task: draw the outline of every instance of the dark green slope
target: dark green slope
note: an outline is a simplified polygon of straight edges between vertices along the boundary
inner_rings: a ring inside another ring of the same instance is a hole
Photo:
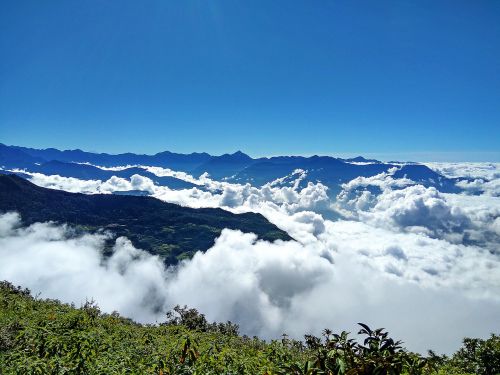
[[[174,264],[180,259],[193,256],[196,251],[205,251],[211,247],[224,228],[236,229],[257,234],[261,239],[270,240],[280,239],[291,240],[290,236],[266,220],[262,215],[253,213],[234,214],[224,210],[211,208],[195,209],[167,203],[151,197],[108,195],[89,195],[42,188],[14,175],[0,175],[0,212],[16,211],[20,213],[25,224],[31,224],[35,222],[53,221],[61,223],[66,223],[91,232],[104,228],[110,230],[118,236],[127,236],[135,246],[163,257],[168,264]]]

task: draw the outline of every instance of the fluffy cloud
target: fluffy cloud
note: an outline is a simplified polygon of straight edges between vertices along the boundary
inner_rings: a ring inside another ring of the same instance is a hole
[[[381,193],[410,186],[415,184],[412,180],[405,178],[397,179],[393,178],[394,173],[397,171],[398,167],[393,167],[387,171],[370,177],[366,177],[360,176],[348,182],[341,185],[342,190],[338,195],[333,207],[337,211],[347,218],[356,218],[356,211],[363,211],[373,206],[376,202],[377,196]]]
[[[309,243],[325,229],[324,218],[333,219],[341,218],[363,222],[375,227],[390,229],[396,232],[419,233],[427,237],[442,239],[454,244],[461,243],[479,245],[497,253],[500,239],[498,231],[498,220],[500,208],[499,198],[484,194],[473,196],[440,193],[434,188],[426,188],[406,178],[396,179],[392,176],[398,167],[372,177],[359,177],[341,186],[342,190],[334,202],[329,199],[327,187],[320,183],[311,183],[301,188],[301,182],[308,172],[300,170],[259,188],[251,186],[211,180],[206,174],[197,179],[184,173],[156,167],[143,167],[161,176],[175,176],[200,186],[189,189],[175,190],[156,185],[148,178],[138,175],[132,176],[130,180],[114,177],[106,181],[85,181],[76,179],[32,174],[32,181],[43,186],[90,193],[108,193],[120,190],[143,190],[164,201],[191,207],[219,207],[238,213],[250,211],[260,213],[303,243]]]
[[[458,178],[457,186],[463,189],[470,194],[483,194],[493,196],[500,197],[500,163],[426,163],[427,166],[442,174],[447,177],[454,178]]]
[[[405,179],[393,179],[389,173],[384,173],[368,178],[359,177],[342,186],[342,190],[333,206],[336,210],[346,218],[363,222],[375,227],[390,229],[395,232],[419,233],[428,237],[446,240],[451,243],[473,244],[485,247],[491,251],[498,253],[498,245],[500,238],[496,229],[496,221],[500,214],[500,199],[487,194],[473,196],[442,193],[432,187],[427,188],[421,185],[417,185]]]
[[[141,166],[135,165],[129,165],[108,167],[104,166],[99,166],[92,164],[88,162],[71,162],[77,164],[93,166],[103,170],[114,171],[121,171],[130,168],[139,167]]]
[[[124,238],[117,238],[113,255],[107,259],[102,256],[104,235],[75,236],[69,228],[48,223],[39,223],[22,229],[16,214],[0,215],[0,257],[0,277],[28,287],[46,297],[58,298],[64,301],[80,303],[92,298],[107,312],[115,310],[141,321],[154,322],[162,319],[165,310],[178,303],[195,307],[204,312],[210,320],[231,320],[240,324],[242,332],[267,338],[278,337],[283,331],[300,338],[303,333],[318,333],[327,326],[335,330],[355,329],[355,322],[362,321],[372,325],[387,327],[396,337],[405,339],[410,349],[423,351],[430,346],[440,351],[450,352],[457,348],[463,335],[485,336],[492,330],[500,329],[497,317],[500,306],[497,260],[485,257],[476,262],[471,255],[465,258],[470,264],[451,264],[445,257],[457,257],[445,244],[421,243],[418,235],[383,233],[359,222],[326,222],[327,227],[315,242],[304,245],[297,242],[258,242],[255,235],[225,229],[212,248],[205,253],[197,253],[192,260],[184,262],[174,270],[165,269],[158,258],[135,248]],[[483,276],[476,280],[468,278],[469,266],[479,266]],[[444,261],[448,266],[434,271],[424,269]],[[403,270],[402,264],[409,264],[414,271]],[[495,292],[497,297],[485,295],[484,290]],[[440,285],[435,279],[450,280]],[[420,282],[418,278],[426,276],[427,282]],[[382,266],[388,272],[377,272]]]
[[[454,178],[458,178],[463,177],[475,179],[476,178],[480,178],[488,180],[496,179],[500,178],[500,163],[466,163],[424,163],[426,166],[447,177]]]
[[[85,180],[69,177],[64,177],[57,175],[46,175],[39,173],[33,173],[24,171],[18,171],[30,176],[30,181],[37,185],[48,188],[73,192],[78,192],[88,194],[109,194],[118,191],[124,191],[137,190],[149,192],[152,195],[155,191],[155,184],[151,179],[137,174],[132,175],[130,179],[126,179],[114,176],[105,181],[97,180]]]
[[[355,320],[377,325],[383,324],[400,337],[405,338],[410,348],[425,350],[434,332],[449,330],[446,344],[441,343],[439,349],[448,351],[457,345],[464,331],[451,328],[467,324],[474,327],[476,334],[497,328],[498,324],[493,317],[500,306],[498,297],[500,290],[498,259],[486,252],[462,254],[468,248],[451,246],[444,241],[430,239],[426,242],[416,234],[394,234],[359,222],[326,222],[328,228],[317,242],[304,246],[297,244],[255,242],[255,237],[226,231],[206,254],[198,254],[181,268],[173,281],[174,299],[195,306],[217,320],[231,319],[240,323],[247,332],[255,332],[264,337],[276,337],[283,331],[298,337],[305,332],[318,333],[324,326],[338,330],[352,327]],[[198,292],[200,284],[204,286],[201,299]],[[475,270],[483,275],[478,280]],[[437,318],[429,321],[429,314]]]
[[[500,178],[497,178],[490,181],[482,179],[466,180],[461,180],[456,183],[457,186],[472,194],[484,194],[493,196],[500,197]]]
[[[172,176],[192,183],[199,186],[190,189],[174,190],[164,186],[155,185],[153,181],[146,177],[136,174],[129,179],[121,178],[114,176],[105,181],[97,180],[83,180],[55,175],[46,175],[21,171],[30,176],[30,181],[40,186],[73,192],[78,192],[90,194],[101,193],[107,194],[119,191],[137,190],[146,191],[157,198],[165,201],[195,208],[206,207],[221,207],[236,212],[246,212],[251,211],[265,214],[289,215],[304,211],[312,211],[322,213],[330,211],[330,200],[327,193],[328,188],[320,183],[315,184],[310,183],[303,188],[299,187],[300,182],[305,176],[305,172],[300,170],[293,172],[290,176],[274,181],[259,188],[254,187],[249,184],[237,184],[212,180],[205,174],[195,178],[183,172],[177,172],[158,167],[143,167],[147,170],[159,176]],[[282,182],[285,178],[290,180],[290,186],[283,186]]]
[[[500,292],[500,260],[498,256],[481,247],[461,244],[453,244],[443,239],[432,238],[420,233],[404,233],[382,228],[376,228],[368,224],[356,221],[328,221],[325,233],[320,236],[324,243],[336,248],[336,252],[345,256],[350,256],[358,262],[363,263],[372,270],[374,274],[386,273],[399,280],[435,290],[445,289],[458,291],[473,298],[489,298],[496,299]]]
[[[403,229],[407,231],[421,231],[433,237],[442,237],[448,233],[462,232],[469,224],[469,220],[463,213],[459,207],[448,204],[445,198],[434,188],[426,188],[420,185],[415,185],[404,189],[396,190],[387,190],[378,196],[374,205],[370,210],[364,211],[358,211],[361,221],[368,222],[378,227],[396,227],[396,230]]]
[[[25,228],[20,227],[20,217],[13,212],[0,216],[0,258],[0,278],[31,288],[36,293],[41,292],[44,297],[56,298],[66,302],[84,303],[86,299],[96,299],[105,312],[119,311],[123,314],[144,322],[152,322],[161,316],[166,307],[166,297],[163,291],[166,287],[165,270],[161,261],[157,258],[143,251],[135,249],[126,238],[117,239],[113,251],[113,255],[108,258],[101,256],[106,235],[87,235],[75,237],[70,228],[49,223],[38,223]]]
[[[160,316],[159,311],[178,303],[198,308],[213,320],[232,320],[241,324],[243,332],[270,338],[286,332],[298,337],[305,332],[319,333],[322,328],[349,329],[357,320],[378,326],[383,325],[405,340],[410,348],[423,351],[430,345],[441,352],[456,349],[464,335],[483,336],[500,329],[497,317],[500,310],[500,198],[491,194],[471,195],[445,194],[406,179],[395,179],[393,170],[371,177],[359,177],[342,186],[342,190],[334,202],[329,198],[327,187],[320,183],[301,184],[307,172],[300,170],[261,187],[212,180],[207,174],[197,178],[162,168],[144,167],[159,176],[173,176],[198,185],[192,189],[174,190],[153,184],[150,179],[137,175],[128,180],[114,177],[106,181],[85,181],[32,174],[32,181],[44,186],[91,193],[108,193],[119,190],[143,190],[162,200],[192,207],[221,207],[236,213],[249,211],[258,212],[289,233],[297,242],[272,244],[255,240],[254,236],[226,230],[210,250],[180,265],[176,271],[163,269],[157,259],[132,248],[125,239],[118,240],[114,253],[127,254],[120,268],[101,260],[101,246],[98,237],[71,238],[67,229],[43,224],[37,225],[66,233],[59,239],[25,234],[39,231],[34,227],[18,230],[13,216],[4,216],[0,222],[0,232],[6,244],[23,237],[44,243],[48,247],[55,244],[72,248],[82,245],[95,260],[81,263],[94,265],[101,284],[82,281],[73,267],[73,275],[50,279],[53,285],[36,276],[35,266],[25,273],[26,279],[11,279],[36,290],[37,284],[48,296],[78,302],[87,297],[105,301],[107,310],[117,310],[136,319],[152,321]],[[116,301],[110,296],[128,285],[137,288],[130,296],[126,293]],[[36,258],[37,254],[17,252],[21,258],[8,258],[14,263]],[[144,271],[119,273],[137,260],[141,265],[135,269]],[[140,272],[149,272],[147,267],[158,267],[143,284]],[[108,298],[101,285],[110,285]],[[145,296],[155,303],[149,304],[138,297]],[[81,273],[93,274],[91,267]],[[0,276],[9,269],[0,267]]]
[[[407,178],[401,178],[397,179],[393,178],[394,173],[398,170],[398,167],[394,167],[385,172],[369,177],[360,176],[342,185],[343,191],[352,191],[360,188],[373,187],[378,187],[382,191],[394,188],[402,188],[416,183]]]

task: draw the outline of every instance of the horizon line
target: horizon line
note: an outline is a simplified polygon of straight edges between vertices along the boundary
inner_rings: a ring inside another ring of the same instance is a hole
[[[216,157],[227,155],[233,155],[238,153],[242,153],[253,159],[280,157],[305,157],[307,158],[315,156],[336,158],[341,159],[350,159],[360,157],[367,159],[373,159],[383,162],[389,162],[393,161],[404,162],[433,163],[431,162],[454,163],[500,163],[500,151],[421,151],[379,152],[375,151],[365,152],[350,152],[352,151],[338,152],[293,153],[273,153],[266,155],[261,154],[259,155],[245,152],[240,149],[232,152],[229,151],[218,154],[214,154],[204,151],[183,152],[167,150],[163,150],[151,153],[128,151],[114,152],[91,150],[86,150],[78,147],[74,148],[40,147],[15,145],[0,143],[8,147],[15,147],[28,148],[38,150],[47,150],[52,149],[63,152],[79,151],[88,153],[113,155],[130,154],[152,156],[165,152],[184,155],[197,154],[205,154]],[[468,156],[468,158],[463,158],[463,156]]]

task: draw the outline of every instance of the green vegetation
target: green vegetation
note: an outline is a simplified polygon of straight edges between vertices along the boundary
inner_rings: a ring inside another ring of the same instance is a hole
[[[50,221],[68,224],[82,231],[95,232],[105,229],[119,236],[126,236],[137,247],[162,257],[166,264],[174,264],[182,259],[191,257],[198,251],[207,251],[224,228],[236,229],[257,234],[259,238],[271,241],[278,239],[291,240],[290,236],[265,219],[262,215],[253,213],[236,214],[220,209],[211,208],[195,209],[167,203],[151,197],[108,195],[89,195],[72,193],[39,187],[17,176],[0,174],[0,212],[18,211],[25,224]],[[110,239],[107,244],[109,251],[113,243]]]
[[[51,300],[40,300],[31,296],[29,290],[14,286],[7,282],[0,282],[0,374],[260,374],[264,375],[287,374],[339,374],[352,375],[367,374],[479,374],[488,375],[500,373],[500,336],[493,335],[489,340],[465,339],[463,347],[450,358],[431,353],[426,358],[406,351],[382,329],[373,330],[362,324],[360,332],[365,338],[362,343],[355,342],[345,331],[337,335],[325,329],[323,339],[308,335],[303,342],[286,338],[270,342],[239,335],[237,326],[231,323],[208,323],[204,316],[193,309],[177,307],[166,315],[166,323],[159,325],[140,325],[115,313],[103,314],[95,304],[90,302],[79,308]]]

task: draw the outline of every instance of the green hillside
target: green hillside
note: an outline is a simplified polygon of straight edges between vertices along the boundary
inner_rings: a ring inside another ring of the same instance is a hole
[[[265,219],[262,215],[253,213],[235,214],[216,208],[194,209],[164,202],[151,197],[110,195],[103,194],[89,195],[67,192],[39,187],[17,176],[0,174],[0,212],[15,211],[19,212],[25,224],[50,221],[69,224],[85,231],[94,232],[105,228],[118,236],[127,236],[136,247],[161,256],[167,264],[176,264],[180,259],[192,257],[197,251],[205,251],[211,247],[224,228],[236,229],[257,234],[259,238],[271,241],[278,239],[291,240],[290,236]]]

